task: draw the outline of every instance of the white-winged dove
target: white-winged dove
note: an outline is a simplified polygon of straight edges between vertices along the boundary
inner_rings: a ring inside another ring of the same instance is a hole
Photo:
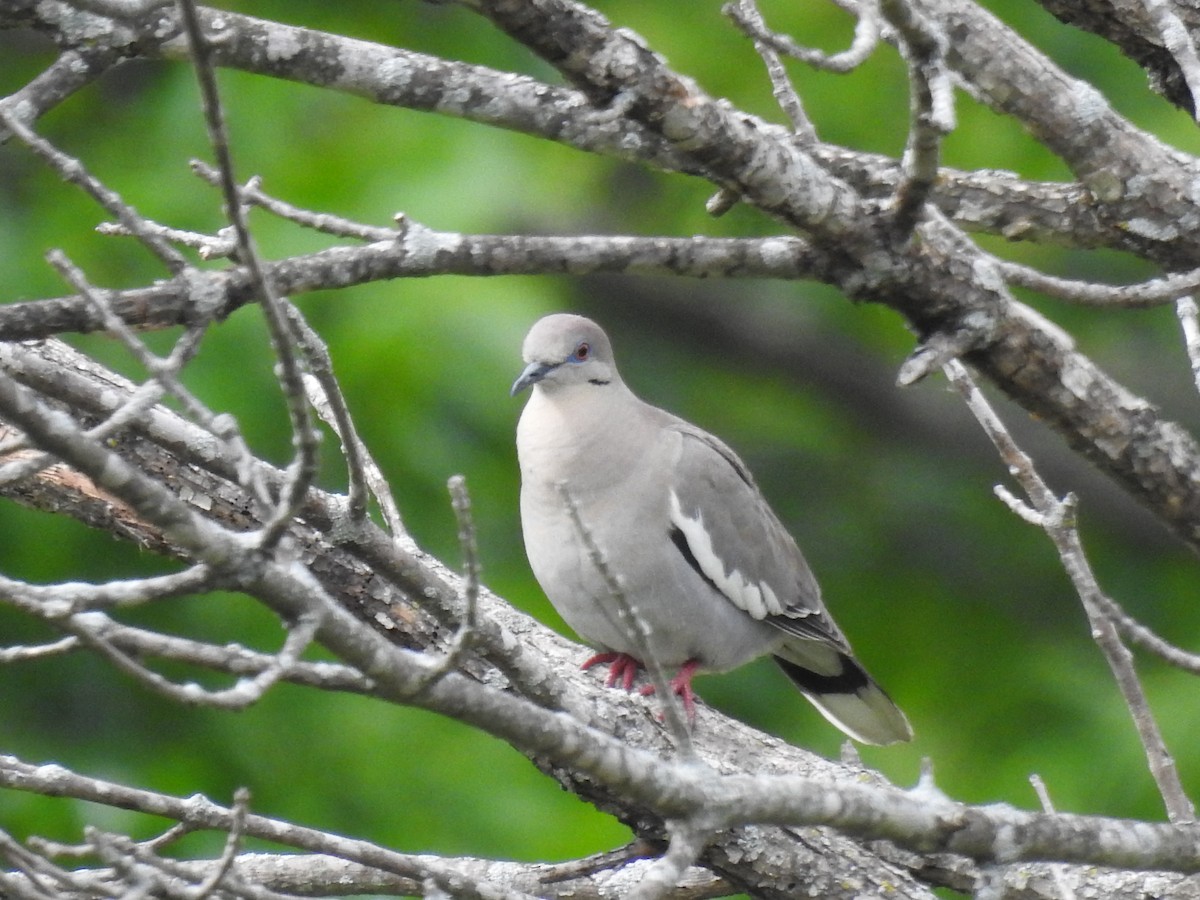
[[[664,670],[679,671],[670,684],[692,713],[691,679],[697,670],[721,672],[768,653],[826,718],[856,740],[879,745],[913,737],[905,716],[855,659],[851,647],[824,607],[817,583],[797,545],[769,507],[740,458],[718,438],[634,396],[617,372],[609,339],[599,325],[578,315],[556,314],[537,321],[523,342],[525,366],[511,394],[533,387],[516,431],[522,481],[520,505],[525,547],[533,572],[551,602],[574,631],[603,651],[584,664],[610,663],[609,685],[621,681],[629,690],[640,666],[636,644],[619,614],[613,593],[572,517],[564,491],[625,597],[647,629],[650,654]]]

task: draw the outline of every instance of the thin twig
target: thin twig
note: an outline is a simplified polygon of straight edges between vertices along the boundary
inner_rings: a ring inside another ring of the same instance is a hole
[[[168,241],[195,249],[201,258],[207,260],[226,258],[233,256],[238,248],[230,227],[222,228],[215,236],[170,227],[147,221],[146,229]],[[121,223],[105,222],[96,226],[97,233],[108,236],[131,236],[129,230]]]
[[[993,258],[1002,276],[1009,284],[1037,291],[1055,299],[1086,306],[1142,309],[1177,301],[1180,297],[1200,288],[1200,269],[1194,269],[1128,285],[1110,285],[1052,276],[1028,266],[1009,261]]]
[[[176,342],[171,354],[165,359],[152,354],[133,330],[113,310],[105,292],[93,288],[82,271],[71,263],[61,251],[52,251],[46,255],[49,262],[69,284],[97,310],[106,329],[119,340],[148,373],[158,388],[141,387],[120,410],[115,411],[103,428],[92,429],[91,434],[100,439],[125,423],[131,421],[156,404],[164,391],[176,398],[188,416],[221,440],[237,462],[237,469],[242,474],[241,485],[269,510],[271,501],[270,495],[261,477],[256,477],[257,466],[253,465],[254,457],[231,416],[215,414],[181,382],[179,373],[198,348],[199,342],[215,311],[210,310]]]
[[[652,648],[650,629],[626,594],[618,576],[614,573],[602,549],[598,546],[590,529],[583,520],[569,486],[558,482],[557,488],[577,533],[587,551],[589,558],[603,579],[617,610],[617,621],[611,623],[626,635],[634,646],[639,660],[646,668],[656,692],[661,699],[664,717],[681,757],[686,760],[697,759],[686,720],[682,711],[683,706],[671,688],[667,677]],[[608,606],[601,604],[602,611],[608,616]]]
[[[234,826],[235,811],[212,802],[202,795],[180,798],[80,775],[57,765],[35,766],[10,755],[0,755],[0,784],[43,795],[75,798],[175,820],[195,830],[219,830],[226,833]],[[332,855],[384,872],[420,881],[433,876],[441,883],[462,885],[458,896],[469,897],[487,896],[492,900],[532,900],[528,895],[484,882],[455,866],[455,860],[403,854],[360,840],[342,837],[299,825],[247,812],[244,816],[243,834],[301,850]],[[125,838],[118,838],[121,852],[128,856],[141,856],[138,843]],[[33,853],[30,864],[46,863]]]
[[[1200,655],[1188,652],[1172,644],[1125,612],[1122,607],[1109,597],[1102,595],[1100,599],[1102,608],[1121,634],[1133,645],[1157,656],[1167,663],[1190,673],[1200,675]]]
[[[152,851],[157,853],[191,833],[193,829],[185,823],[174,823],[155,837],[141,842]]]
[[[696,863],[711,837],[711,829],[696,826],[689,823],[670,822],[667,827],[670,835],[667,851],[647,869],[637,887],[628,894],[630,900],[657,900],[671,892],[683,878],[688,869]]]
[[[417,690],[422,691],[426,690],[451,671],[455,669],[477,635],[478,615],[478,601],[480,589],[480,566],[476,533],[465,477],[460,474],[450,477],[447,486],[450,493],[457,526],[457,533],[464,566],[462,595],[463,607],[458,626],[448,645],[447,651],[423,677]]]
[[[909,130],[902,166],[902,178],[896,190],[892,206],[893,224],[899,236],[907,236],[919,220],[938,179],[942,138],[953,130],[955,123],[952,82],[945,57],[949,39],[933,22],[905,0],[880,0],[881,10],[894,31],[907,67],[910,92]]]
[[[320,419],[332,429],[341,443],[347,464],[349,487],[347,510],[350,521],[356,523],[364,521],[369,510],[362,485],[377,499],[386,529],[397,539],[405,533],[403,522],[389,484],[375,460],[353,429],[348,440],[343,431],[342,415],[336,410],[331,398],[340,395],[340,385],[333,395],[317,376],[306,373],[304,381],[309,401]],[[346,421],[351,421],[343,397],[341,403]]]
[[[0,104],[0,120],[27,146],[65,181],[79,187],[112,215],[176,276],[187,268],[187,262],[169,243],[145,227],[143,218],[115,192],[90,173],[79,159],[70,156],[39,136],[27,124],[5,107]]]
[[[239,258],[248,269],[262,308],[278,364],[276,371],[289,416],[296,455],[287,469],[288,476],[274,511],[265,521],[259,535],[260,548],[272,550],[282,538],[303,503],[304,496],[316,475],[319,435],[312,423],[298,360],[294,351],[292,336],[274,288],[266,274],[244,216],[236,182],[227,131],[211,58],[211,47],[203,32],[193,0],[177,0],[202,97],[202,107],[211,145],[217,160],[226,214],[237,239]]]
[[[481,569],[476,532],[465,476],[458,474],[450,478],[447,485],[452,499],[452,505],[456,518],[458,539],[463,558],[463,591],[464,611],[460,631],[461,639],[456,636],[456,641],[465,644],[477,624]]]
[[[1195,299],[1189,295],[1185,295],[1176,300],[1176,314],[1183,332],[1185,347],[1189,360],[1194,383],[1200,392],[1200,314]]]
[[[1200,123],[1200,56],[1187,28],[1173,10],[1172,5],[1164,0],[1141,0],[1143,7],[1151,18],[1166,48],[1178,66],[1191,96],[1194,119]]]
[[[1061,900],[1076,900],[1074,891],[1067,882],[1065,877],[1066,867],[1060,864],[1051,864],[1050,869],[1054,879],[1056,888],[1060,895]],[[1029,780],[1045,812],[1052,813],[1056,811],[1044,782],[1040,776],[1035,773],[1029,776]]]
[[[1114,624],[1104,612],[1103,595],[1087,560],[1075,523],[1075,498],[1070,495],[1060,500],[1039,476],[1031,460],[1017,445],[964,366],[955,359],[944,366],[946,374],[997,449],[1001,458],[1029,498],[1033,509],[1030,518],[1040,524],[1054,544],[1087,616],[1093,638],[1106,660],[1128,708],[1145,752],[1151,774],[1163,799],[1169,818],[1178,823],[1195,821],[1194,807],[1183,787],[1136,673],[1130,652],[1122,642]]]
[[[769,47],[779,53],[796,59],[816,68],[837,73],[848,73],[864,63],[871,55],[878,44],[880,19],[877,0],[835,0],[839,6],[857,18],[854,37],[851,46],[841,53],[831,54],[800,45],[790,37],[773,31],[766,27],[761,18],[756,22],[753,17],[745,17],[741,5],[727,4],[723,10],[748,37]]]
[[[93,82],[123,58],[123,49],[101,41],[87,46],[80,46],[65,50],[43,71],[22,87],[0,100],[0,108],[20,111],[25,121],[31,123]],[[7,143],[9,136],[4,128],[0,126],[0,144]]]
[[[239,787],[234,791],[231,825],[227,832],[225,844],[217,865],[212,873],[201,883],[189,900],[207,900],[222,884],[231,870],[242,845],[244,828],[250,800],[250,791],[244,787]]]
[[[58,896],[55,886],[49,883],[49,879],[56,877],[58,871],[34,851],[21,845],[5,832],[0,831],[0,851],[12,867],[29,879],[36,891],[25,895],[47,900]]]
[[[736,2],[727,4],[724,11],[746,35],[753,40],[755,50],[763,61],[771,81],[774,96],[781,109],[785,113],[798,140],[805,146],[814,144],[818,139],[814,125],[805,112],[801,98],[789,78],[777,50],[768,43],[756,36],[769,31],[755,0],[736,0]]]
[[[558,236],[467,234],[435,230],[405,217],[403,233],[365,246],[329,248],[266,263],[270,275],[292,295],[354,286],[387,279],[459,274],[489,277],[526,274],[619,272],[625,274],[676,275],[688,278],[753,278],[808,279],[820,272],[824,253],[810,241],[790,235],[755,238],[600,236],[590,235]],[[249,272],[240,265],[217,271],[189,270],[181,276],[148,287],[108,291],[112,306],[131,326],[153,328],[188,324],[197,298],[203,297],[225,317],[252,301]],[[40,340],[67,331],[92,331],[98,327],[92,304],[75,295],[0,305],[0,341]]]
[[[243,203],[259,207],[281,218],[325,234],[371,242],[394,240],[402,233],[396,229],[365,225],[330,213],[318,213],[298,207],[270,195],[261,190],[261,177],[255,176],[239,189],[239,195]],[[194,174],[210,184],[219,186],[221,181],[219,172],[200,160],[192,160],[190,164]]]
[[[755,36],[769,32],[764,19],[754,0],[738,0],[724,5],[723,12],[753,41],[754,49],[762,59],[772,85],[773,96],[788,119],[798,142],[803,146],[813,146],[818,140],[815,128],[804,109],[802,100],[791,81],[776,49],[769,43]],[[707,214],[717,219],[726,213],[740,201],[739,192],[725,186],[707,200],[705,206]]]
[[[79,639],[73,636],[68,636],[55,641],[40,645],[23,645],[0,648],[0,665],[9,664],[69,653],[78,648],[80,644]]]
[[[281,304],[297,344],[305,359],[308,371],[304,376],[306,396],[320,418],[327,423],[340,440],[347,469],[349,510],[352,521],[361,523],[367,515],[370,495],[375,492],[389,529],[395,534],[401,530],[398,510],[382,473],[359,436],[347,403],[333,370],[332,358],[326,344],[309,325],[298,308],[285,299]]]
[[[236,643],[212,644],[119,623],[98,612],[87,613],[89,627],[100,637],[129,656],[138,658],[155,657],[194,666],[237,677],[254,677],[279,666],[278,656],[247,648]],[[321,690],[370,694],[374,688],[373,682],[357,670],[341,663],[297,660],[281,672],[281,679],[296,684]],[[71,636],[63,640],[74,642],[73,646],[64,648],[63,653],[85,645],[78,638]]]
[[[0,596],[27,614],[51,620],[87,611],[141,605],[156,600],[198,593],[214,589],[220,585],[220,581],[207,564],[197,564],[179,572],[165,575],[100,583],[84,582],[58,582],[50,585],[32,584],[0,575]]]
[[[302,618],[290,626],[284,644],[268,666],[252,676],[241,677],[233,687],[212,692],[193,682],[176,683],[149,669],[108,640],[97,626],[105,621],[93,613],[81,613],[69,617],[61,623],[62,627],[96,650],[120,670],[145,685],[171,699],[184,704],[235,710],[242,710],[258,702],[275,683],[284,678],[303,652],[312,644],[320,624],[319,616],[313,614]]]

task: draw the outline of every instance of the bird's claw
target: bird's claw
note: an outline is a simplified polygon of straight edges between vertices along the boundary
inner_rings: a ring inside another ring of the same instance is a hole
[[[640,662],[633,657],[624,653],[607,652],[594,655],[584,662],[581,667],[585,671],[596,665],[609,664],[609,672],[605,682],[605,687],[612,687],[620,683],[622,688],[627,692],[632,690],[638,671],[642,667]]]
[[[626,653],[607,652],[593,655],[583,663],[581,669],[587,670],[597,665],[609,664],[609,670],[605,683],[606,687],[620,686],[627,692],[632,690],[639,670],[644,667],[638,660]],[[691,682],[699,666],[698,660],[688,660],[668,683],[669,691],[681,699],[689,725],[694,724],[696,696]],[[648,684],[641,687],[639,692],[643,697],[657,693],[654,684]]]

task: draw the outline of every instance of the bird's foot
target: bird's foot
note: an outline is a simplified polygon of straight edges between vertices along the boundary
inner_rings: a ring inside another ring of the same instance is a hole
[[[631,691],[639,671],[643,666],[637,659],[625,653],[606,652],[592,656],[582,664],[581,669],[587,670],[596,665],[609,665],[609,671],[605,683],[606,687],[612,687],[619,684],[626,691]],[[668,683],[669,691],[681,699],[689,725],[694,724],[696,695],[691,683],[700,665],[698,660],[688,660]],[[646,696],[654,694],[656,690],[654,684],[646,684],[640,690],[640,694]]]
[[[686,662],[668,683],[671,692],[681,699],[689,726],[694,724],[695,714],[695,701],[696,697],[691,683],[700,664],[698,660],[693,659]],[[641,688],[641,694],[648,695],[655,693],[655,687],[652,683]]]
[[[625,653],[607,652],[594,655],[582,664],[581,669],[586,671],[595,665],[609,664],[609,672],[605,682],[606,687],[612,687],[620,682],[622,688],[626,691],[632,690],[638,672],[642,665],[637,659]]]

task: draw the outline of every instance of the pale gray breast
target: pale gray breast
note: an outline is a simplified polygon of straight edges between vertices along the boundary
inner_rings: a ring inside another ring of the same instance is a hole
[[[636,647],[620,617],[618,605],[595,561],[591,558],[554,482],[566,481],[583,524],[649,630],[655,655],[664,666],[673,667],[697,658],[706,669],[730,669],[775,647],[784,637],[778,630],[749,616],[719,592],[700,570],[670,515],[674,484],[683,452],[683,435],[671,426],[675,418],[642,404],[636,412],[643,419],[583,445],[589,464],[581,467],[576,456],[581,445],[558,434],[529,442],[522,448],[522,515],[531,566],[552,604],[579,635],[603,648],[636,654]]]

